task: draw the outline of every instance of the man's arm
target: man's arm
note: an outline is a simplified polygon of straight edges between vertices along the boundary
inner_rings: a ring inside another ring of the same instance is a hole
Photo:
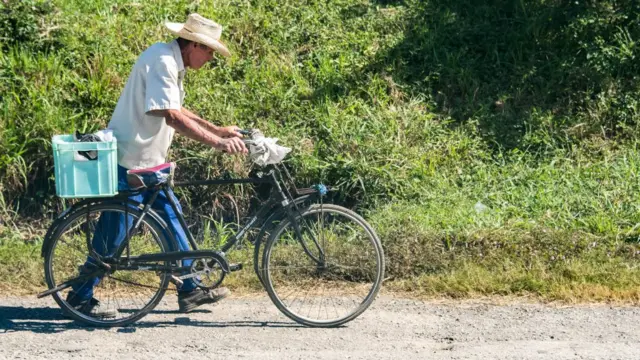
[[[204,119],[201,118],[192,112],[182,106],[181,112],[192,120],[196,122],[199,126],[207,130],[220,137],[233,137],[231,136],[241,137],[242,135],[236,131],[240,129],[236,126],[220,127],[213,124]]]
[[[183,107],[181,109],[182,114],[186,115],[188,118],[196,122],[199,126],[204,128],[209,131],[219,136],[218,132],[220,128],[201,118],[192,112],[187,109]]]
[[[221,138],[208,130],[201,127],[198,122],[192,119],[178,110],[172,109],[166,110],[154,110],[147,113],[151,116],[164,117],[167,124],[173,128],[179,133],[192,139],[226,152],[233,153],[241,152],[246,153],[247,149],[243,142],[238,137],[230,138]]]

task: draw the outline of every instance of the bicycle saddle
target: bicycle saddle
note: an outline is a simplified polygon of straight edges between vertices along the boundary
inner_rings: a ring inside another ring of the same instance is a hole
[[[170,162],[150,168],[130,170],[127,171],[127,181],[131,190],[137,190],[142,188],[158,186],[168,182],[172,178],[176,163]]]

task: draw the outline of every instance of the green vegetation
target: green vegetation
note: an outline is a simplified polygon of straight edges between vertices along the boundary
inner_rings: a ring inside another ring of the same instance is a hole
[[[340,185],[343,196],[335,200],[365,212],[383,240],[391,279],[388,288],[455,297],[502,294],[533,294],[547,299],[640,301],[640,198],[638,133],[640,122],[640,4],[631,0],[571,1],[521,1],[419,0],[254,1],[222,0],[214,2],[156,1],[0,1],[0,234],[0,275],[17,264],[25,271],[21,278],[37,287],[42,280],[37,250],[42,231],[63,206],[53,190],[51,135],[104,128],[137,55],[152,43],[171,39],[161,24],[164,20],[181,21],[193,11],[225,24],[224,38],[235,56],[212,69],[188,73],[186,105],[213,122],[260,128],[295,149],[290,164],[302,186],[318,181]],[[248,173],[248,167],[239,159],[224,156],[179,137],[170,156],[178,161],[180,178]],[[191,223],[213,214],[211,202],[219,197],[213,188],[206,196],[195,197],[188,191],[182,194],[184,208],[190,208]],[[250,188],[224,188],[245,207]]]

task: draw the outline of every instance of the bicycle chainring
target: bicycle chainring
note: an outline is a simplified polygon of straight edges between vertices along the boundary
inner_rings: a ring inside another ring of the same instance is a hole
[[[226,274],[223,270],[219,260],[212,258],[198,258],[193,260],[190,268],[191,280],[195,282],[197,286],[203,289],[212,289],[218,287],[223,281]]]

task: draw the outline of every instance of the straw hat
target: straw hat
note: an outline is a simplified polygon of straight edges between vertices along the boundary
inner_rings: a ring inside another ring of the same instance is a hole
[[[230,52],[224,44],[220,40],[222,30],[222,26],[211,20],[207,19],[196,13],[188,15],[186,23],[182,23],[166,22],[165,25],[171,33],[179,37],[205,45],[213,49],[226,57],[230,56]]]

